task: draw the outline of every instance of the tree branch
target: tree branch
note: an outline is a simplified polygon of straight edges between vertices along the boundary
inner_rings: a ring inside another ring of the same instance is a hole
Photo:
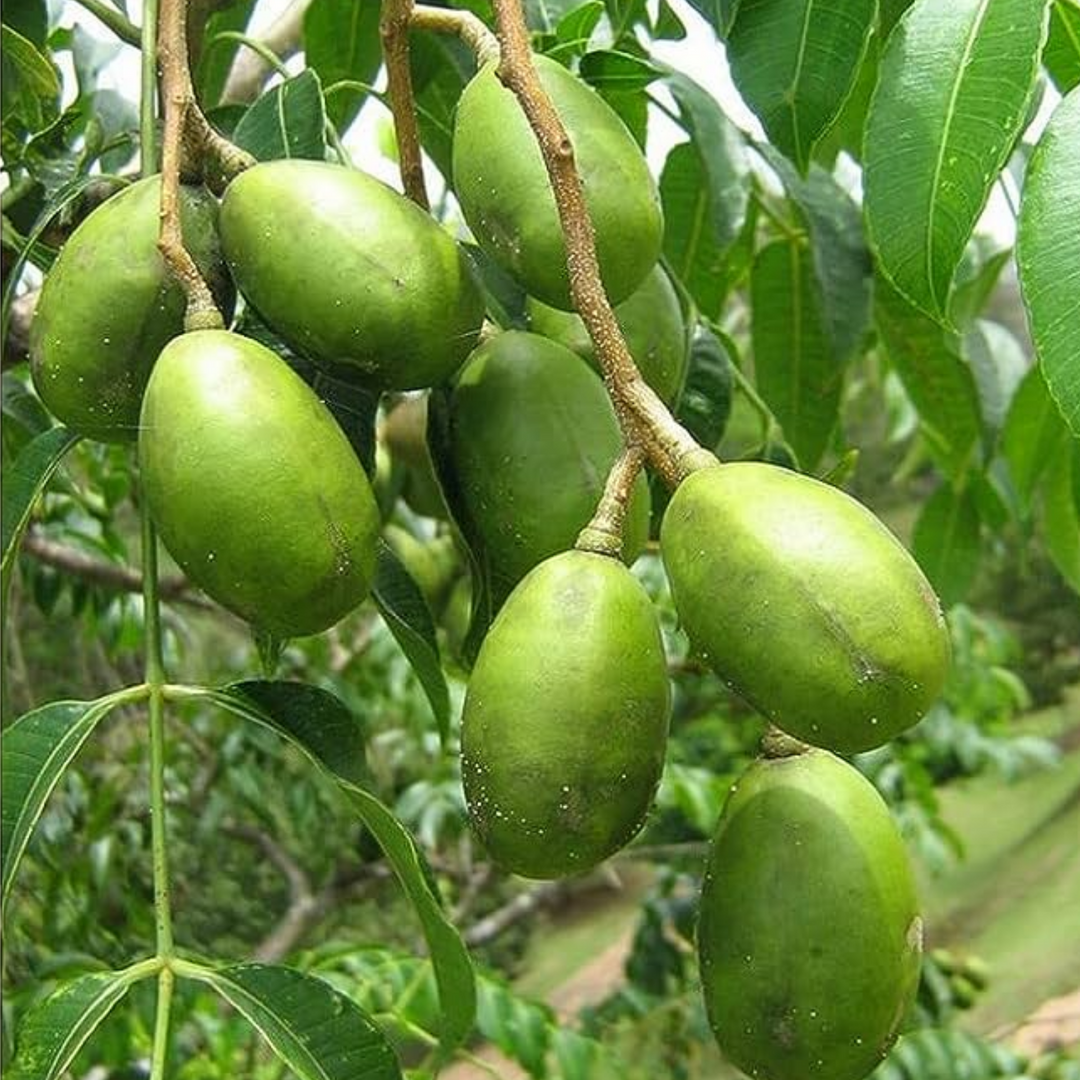
[[[241,49],[238,53],[227,78],[222,97],[222,104],[247,104],[253,102],[259,95],[267,79],[274,72],[274,67],[265,57],[250,49]],[[261,44],[282,62],[299,52],[302,39],[304,18],[311,0],[294,0],[269,28],[260,40]]]
[[[484,22],[469,10],[444,8],[417,4],[411,9],[410,24],[414,29],[457,34],[475,55],[478,67],[499,60],[499,41]]]
[[[501,52],[498,77],[516,95],[538,142],[552,186],[565,239],[571,296],[591,338],[628,446],[641,445],[649,461],[672,487],[694,469],[716,463],[715,457],[696,443],[642,378],[628,350],[600,277],[594,232],[587,208],[571,141],[551,101],[540,82],[533,65],[528,31],[519,0],[493,0]]]
[[[621,558],[623,543],[623,526],[635,482],[644,463],[644,454],[640,445],[628,445],[623,449],[610,470],[601,499],[592,518],[578,536],[575,545],[578,550],[590,551],[616,558]]]
[[[405,193],[415,203],[427,211],[430,207],[423,174],[423,167],[412,88],[409,58],[409,29],[413,0],[383,0],[380,27],[382,51],[388,79],[388,94],[392,112],[398,149],[399,166]]]
[[[489,943],[511,926],[523,920],[542,908],[552,906],[562,901],[569,893],[569,883],[565,881],[549,881],[516,896],[507,903],[468,928],[463,935],[464,943],[470,947],[478,947]]]

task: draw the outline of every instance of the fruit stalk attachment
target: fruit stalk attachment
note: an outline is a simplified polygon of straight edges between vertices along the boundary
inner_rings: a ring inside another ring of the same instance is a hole
[[[648,460],[672,488],[693,470],[718,463],[672,416],[668,409],[642,378],[630,354],[601,281],[594,232],[574,158],[574,149],[558,114],[536,74],[520,0],[493,0],[500,51],[498,78],[515,94],[538,142],[550,180],[565,238],[571,298],[589,333],[628,446],[640,445]]]
[[[409,29],[414,0],[383,0],[380,22],[380,35],[383,57],[387,72],[388,92],[398,149],[400,173],[406,195],[415,203],[426,210],[430,209],[424,178],[415,107],[413,97],[409,56]]]
[[[637,477],[644,462],[644,450],[638,445],[629,445],[624,447],[609,472],[602,496],[592,519],[579,534],[575,543],[575,549],[621,558],[622,554],[624,524]]]
[[[187,0],[161,0],[158,51],[161,69],[164,124],[162,151],[161,231],[158,247],[166,263],[183,288],[187,299],[185,329],[221,329],[225,324],[210,289],[183,242],[179,204],[180,179],[199,179],[207,158],[213,159],[227,179],[256,163],[251,156],[218,134],[207,121],[197,103],[190,73],[186,29]]]

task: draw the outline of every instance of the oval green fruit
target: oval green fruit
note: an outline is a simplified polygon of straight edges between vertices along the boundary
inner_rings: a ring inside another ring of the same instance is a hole
[[[493,64],[487,65],[467,84],[458,102],[454,128],[452,168],[454,188],[466,220],[484,251],[519,279],[525,290],[545,303],[569,311],[571,307],[565,245],[554,198],[538,144],[515,96],[500,83]],[[554,60],[535,55],[535,68],[570,137],[595,233],[601,276],[611,303],[619,303],[638,287],[657,261],[662,248],[663,222],[658,193],[642,152],[619,117],[601,97]]]
[[[221,229],[225,253],[240,290],[269,325],[298,350],[323,363],[356,368],[374,387],[400,389],[427,387],[450,377],[475,345],[484,314],[483,300],[463,255],[450,235],[419,207],[371,176],[327,163],[293,159],[260,163],[230,182],[222,204]]]
[[[319,398],[282,359],[257,342],[226,331],[196,331],[172,340],[162,353],[153,370],[144,398],[139,439],[139,459],[148,506],[167,549],[186,574],[215,600],[266,633],[282,638],[318,633],[332,625],[363,601],[373,581],[379,514],[368,480],[349,442]]]
[[[141,401],[150,370],[166,342],[184,331],[185,296],[158,253],[160,178],[155,175],[132,184],[95,209],[69,237],[46,278],[30,330],[30,351],[33,382],[46,407],[60,420],[84,436],[106,442],[131,441],[137,437]],[[200,188],[184,186],[179,199],[185,243],[228,316],[234,295],[219,247],[217,232],[218,207],[212,195]]]
[[[614,309],[630,353],[645,380],[666,403],[671,404],[681,392],[688,361],[688,336],[677,294],[663,269],[656,265],[638,289]],[[575,313],[558,310],[529,297],[527,308],[531,330],[567,347],[587,360],[594,369],[599,370],[591,340],[580,317]]]
[[[449,406],[449,455],[458,499],[451,498],[451,510],[467,519],[458,522],[471,545],[480,547],[490,571],[492,591],[497,607],[526,573],[550,555],[570,549],[594,513],[610,469],[622,446],[617,420],[601,380],[571,351],[535,334],[511,330],[494,336],[474,352],[454,383]],[[638,556],[647,539],[649,516],[648,486],[640,477],[627,516],[623,553],[628,563]]]
[[[662,771],[670,707],[670,690],[657,616],[641,584],[619,561],[594,553],[570,550],[544,561],[515,588],[484,639],[468,685],[462,721],[462,775],[471,824],[495,860],[508,870],[531,878],[555,878],[588,870],[626,844],[642,826]]]
[[[738,780],[727,802],[707,860],[697,937],[706,1010],[721,1050],[740,1069],[762,1080],[861,1080],[884,1057],[917,990],[923,936],[913,878],[904,845],[885,804],[872,785],[853,767],[821,749],[757,762]]]
[[[692,643],[721,677],[781,729],[812,744],[852,753],[879,745],[918,722],[943,688],[950,660],[949,638],[938,599],[913,558],[870,510],[837,488],[771,464],[745,461],[694,471],[675,491],[661,525],[661,548],[679,617]]]

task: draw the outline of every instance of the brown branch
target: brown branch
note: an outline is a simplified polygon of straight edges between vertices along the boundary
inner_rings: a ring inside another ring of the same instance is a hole
[[[409,58],[409,29],[413,0],[383,0],[380,27],[382,50],[388,81],[388,94],[393,117],[398,150],[399,166],[405,193],[414,202],[427,211],[430,207],[423,174],[423,167],[412,88]]]
[[[551,183],[565,239],[571,296],[591,339],[628,445],[641,444],[649,461],[672,487],[692,470],[717,462],[714,456],[699,446],[642,378],[628,349],[601,281],[594,234],[574,156],[573,145],[551,101],[540,82],[532,61],[529,37],[520,0],[493,0],[501,52],[498,77],[517,97],[538,142]]]
[[[92,583],[121,592],[142,593],[141,573],[131,568],[101,560],[69,546],[55,542],[31,531],[24,536],[21,550],[44,564]],[[194,593],[188,580],[180,575],[161,579],[159,586],[159,597],[208,610],[216,610],[215,605]]]
[[[466,946],[478,947],[489,943],[510,927],[541,909],[561,902],[569,892],[569,884],[565,881],[549,881],[526,892],[520,893],[507,903],[468,928],[463,935]]]
[[[227,78],[222,97],[222,104],[249,104],[257,98],[268,77],[273,73],[274,69],[266,58],[253,50],[242,47],[238,52]],[[311,0],[295,0],[268,29],[259,43],[283,61],[299,52],[302,40],[304,18]]]
[[[623,449],[610,470],[601,499],[592,518],[578,536],[574,547],[580,550],[590,551],[616,558],[621,557],[623,544],[623,529],[625,518],[635,482],[644,463],[644,452],[640,445],[628,445]]]
[[[457,34],[475,55],[478,66],[499,61],[499,41],[485,23],[470,10],[442,8],[417,4],[412,9],[410,20],[411,28],[443,33]]]

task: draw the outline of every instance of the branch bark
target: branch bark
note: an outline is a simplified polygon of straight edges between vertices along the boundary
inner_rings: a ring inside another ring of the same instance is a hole
[[[382,51],[388,79],[388,94],[393,117],[398,149],[399,166],[405,193],[414,202],[425,210],[431,209],[423,174],[423,167],[412,88],[409,55],[409,29],[414,0],[383,0],[380,28]]]

